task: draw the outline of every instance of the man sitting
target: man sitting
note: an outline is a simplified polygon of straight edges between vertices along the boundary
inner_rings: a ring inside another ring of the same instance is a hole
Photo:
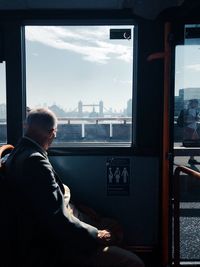
[[[26,123],[25,135],[11,153],[5,163],[7,188],[9,196],[13,202],[17,217],[17,229],[18,263],[20,267],[39,266],[59,266],[60,263],[64,266],[102,266],[143,267],[143,262],[136,255],[113,244],[112,232],[105,230],[100,230],[76,217],[70,206],[70,192],[66,186],[64,187],[62,182],[50,163],[47,156],[47,151],[53,140],[56,135],[57,125],[57,120],[54,114],[48,109],[37,109],[31,111],[28,115]]]

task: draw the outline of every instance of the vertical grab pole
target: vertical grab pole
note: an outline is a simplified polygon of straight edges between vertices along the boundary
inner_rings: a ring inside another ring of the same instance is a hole
[[[169,117],[170,113],[169,109],[170,87],[170,69],[171,51],[168,38],[170,33],[171,25],[168,21],[165,25],[164,46],[164,87],[163,118],[163,143],[162,166],[162,266],[167,266],[169,263],[169,159],[168,157],[170,148],[169,135]]]
[[[171,62],[171,48],[169,42],[169,35],[171,31],[171,24],[166,21],[164,31],[164,52],[160,52],[152,54],[153,55],[148,56],[147,60],[150,61],[155,59],[159,59],[164,58],[164,77],[163,110],[163,128],[162,137],[163,135],[162,144],[163,149],[162,158],[162,228],[161,233],[162,241],[162,266],[164,267],[169,265],[169,199],[169,169],[170,171],[169,164],[170,139],[169,131],[170,121],[169,123],[170,109],[170,101],[169,103],[170,95],[170,78],[171,68],[170,70]]]

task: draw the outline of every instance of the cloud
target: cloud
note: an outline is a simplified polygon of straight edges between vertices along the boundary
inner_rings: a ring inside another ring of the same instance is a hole
[[[84,60],[106,64],[109,60],[114,59],[120,60],[126,62],[131,62],[132,58],[132,42],[124,40],[123,39],[120,43],[124,42],[124,44],[119,44],[115,39],[113,43],[113,41],[109,40],[109,26],[89,26],[91,27],[83,26],[72,26],[63,27],[59,26],[27,26],[26,29],[26,40],[33,42],[38,42],[48,46],[80,54]]]
[[[34,56],[37,57],[39,56],[39,54],[35,52],[31,54]]]
[[[121,80],[115,77],[113,80],[114,83],[129,84],[132,84],[132,81],[130,80]]]
[[[200,71],[200,64],[194,64],[190,65],[187,65],[185,68],[188,70],[190,70],[198,72]]]

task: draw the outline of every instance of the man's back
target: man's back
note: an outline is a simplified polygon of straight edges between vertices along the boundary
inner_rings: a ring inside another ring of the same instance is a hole
[[[5,186],[7,193],[7,201],[9,205],[8,215],[15,215],[13,218],[13,225],[16,242],[14,242],[17,258],[14,262],[14,266],[27,267],[46,267],[59,266],[61,262],[63,266],[85,266],[140,267],[144,266],[143,262],[134,254],[116,246],[112,245],[112,235],[109,230],[103,229],[100,230],[80,220],[70,211],[69,206],[70,197],[64,199],[64,188],[58,176],[53,169],[48,159],[46,152],[56,135],[57,125],[57,121],[55,115],[47,109],[37,109],[31,111],[27,118],[26,125],[25,136],[11,153],[6,162],[6,182]]]
[[[33,266],[38,256],[43,261],[49,258],[51,263],[56,259],[59,249],[64,246],[68,250],[71,255],[79,248],[78,243],[80,241],[80,250],[86,250],[91,251],[95,249],[96,245],[95,234],[96,228],[84,229],[76,218],[71,218],[66,209],[63,196],[64,188],[59,178],[54,171],[47,157],[46,152],[35,143],[27,138],[23,138],[8,158],[6,162],[6,174],[7,188],[10,201],[13,203],[13,211],[16,210],[18,224],[17,226],[18,246],[22,252],[20,259],[25,257],[25,262],[30,261],[28,266]],[[47,258],[47,253],[52,256]]]
[[[33,189],[34,183],[31,178],[37,171],[33,165],[31,168],[31,157],[39,157],[45,160],[45,156],[40,150],[39,152],[24,138],[11,154],[6,162],[6,184],[7,194],[9,201],[9,206],[13,206],[8,215],[12,221],[12,225],[9,226],[15,228],[11,230],[15,236],[13,244],[12,254],[15,251],[15,258],[20,266],[44,266],[48,264],[53,267],[56,260],[56,247],[55,240],[45,231],[45,227],[40,223],[38,221],[37,214],[33,212],[32,205],[32,198],[35,198],[39,200],[38,196],[32,194],[35,190]],[[26,162],[30,160],[30,164]],[[42,175],[38,172],[38,176]],[[38,186],[40,185],[37,180]],[[51,255],[51,258],[47,255]]]

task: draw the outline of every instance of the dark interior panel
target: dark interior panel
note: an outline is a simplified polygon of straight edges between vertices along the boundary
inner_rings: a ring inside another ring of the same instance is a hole
[[[159,189],[158,158],[152,158],[136,157],[130,158],[130,193],[126,196],[121,195],[109,196],[107,194],[107,160],[111,157],[103,156],[66,156],[64,157],[51,157],[51,161],[57,172],[65,184],[68,185],[71,190],[71,195],[73,200],[86,204],[107,217],[115,218],[123,225],[125,232],[125,240],[131,245],[154,245],[158,243],[158,214],[159,200],[158,195]],[[120,157],[114,156],[114,158],[122,158]]]

